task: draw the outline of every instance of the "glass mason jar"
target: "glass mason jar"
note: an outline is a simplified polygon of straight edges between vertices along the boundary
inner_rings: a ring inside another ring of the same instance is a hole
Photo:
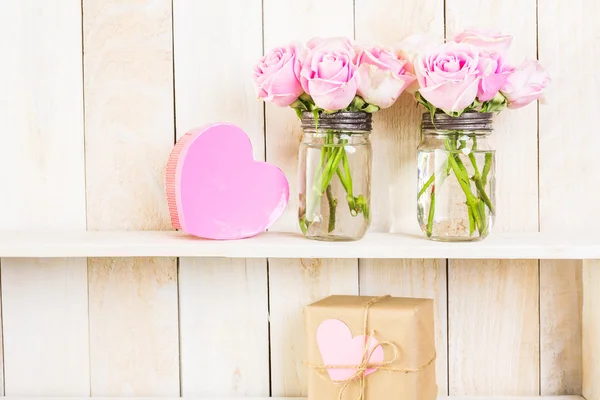
[[[433,119],[429,113],[423,114],[421,128],[421,142],[418,148],[418,180],[417,211],[419,224],[423,232],[432,240],[445,241],[467,241],[480,240],[488,236],[492,228],[495,214],[495,150],[490,147],[487,140],[492,131],[492,123],[493,113],[485,113],[470,112],[454,118],[443,113],[436,113]]]
[[[312,239],[330,241],[350,241],[362,239],[370,224],[371,217],[370,210],[372,150],[370,138],[372,114],[360,112],[319,113],[316,119],[312,112],[303,112],[301,120],[303,136],[299,152],[299,223],[304,236]]]

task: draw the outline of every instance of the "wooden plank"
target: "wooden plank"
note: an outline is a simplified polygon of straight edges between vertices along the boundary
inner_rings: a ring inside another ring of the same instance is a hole
[[[587,206],[584,199],[598,194],[597,184],[587,185],[586,181],[597,182],[597,149],[600,144],[600,138],[590,127],[595,123],[596,105],[586,99],[585,93],[600,91],[600,82],[596,78],[594,65],[600,58],[597,49],[598,37],[595,25],[600,15],[600,8],[595,0],[583,0],[568,4],[561,2],[538,2],[538,33],[540,62],[548,69],[552,80],[547,104],[539,106],[540,120],[539,142],[540,224],[542,232],[594,232],[593,221],[600,221],[600,208]],[[552,262],[541,262],[541,275],[548,292],[559,294],[541,298],[542,356],[542,394],[565,394],[582,393],[581,295],[581,267],[572,263]],[[574,58],[583,60],[575,75],[564,60]],[[579,132],[574,135],[567,132]],[[562,161],[557,163],[557,156]]]
[[[416,151],[420,138],[419,126],[421,110],[417,108],[411,95],[405,92],[393,107],[379,112],[374,116],[374,130],[372,136],[373,150],[372,201],[373,219],[371,230],[379,232],[417,231],[416,206],[416,196],[406,196],[407,189],[414,187],[416,174]],[[359,261],[360,281],[360,292],[364,295],[377,295],[386,294],[434,298],[436,305],[436,344],[438,356],[436,363],[436,373],[440,396],[448,393],[446,260],[386,260],[364,259]],[[414,0],[400,2],[389,0],[357,0],[355,4],[355,32],[357,41],[373,42],[390,47],[413,33],[426,33],[443,39],[443,0]]]
[[[193,396],[263,396],[269,393],[268,301],[265,259],[250,260],[196,259],[181,259],[180,275],[180,310],[182,391],[185,397],[189,392]]]
[[[450,261],[448,276],[449,282],[449,335],[450,391],[450,395],[533,395],[539,393],[539,352],[538,261],[460,261]],[[537,114],[535,104],[519,110],[505,110],[495,120],[492,144],[496,149],[497,216],[494,231],[538,231],[537,156]],[[496,29],[514,37],[508,62],[516,63],[536,56],[536,2],[517,0],[472,3],[467,0],[446,0],[446,17],[447,37],[452,38],[463,29],[474,26]],[[519,9],[519,19],[514,18],[514,9]]]
[[[26,1],[10,0],[2,2],[0,17],[0,47],[4,56],[0,72],[0,124],[3,132],[0,136],[0,180],[3,194],[0,198],[0,230],[35,229],[41,230],[60,229],[85,230],[85,191],[83,145],[83,117],[81,33],[81,5],[79,1],[47,0]],[[1,392],[11,396],[83,396],[89,394],[89,366],[86,263],[84,259],[60,259],[46,260],[24,259],[3,259],[1,272],[3,320],[4,378]]]
[[[538,299],[538,269],[531,267],[529,261],[513,262],[494,261],[478,262],[453,259],[448,278],[449,347],[450,381],[450,393],[465,393],[481,396],[491,396],[495,393],[506,395],[522,392],[537,393],[539,374],[538,366],[532,362],[538,360],[539,346],[537,311]]]
[[[326,2],[315,0],[309,0],[298,2],[284,2],[277,0],[264,0],[264,44],[265,52],[272,48],[285,45],[292,41],[303,43],[314,37],[331,37],[344,36],[352,39],[354,30],[353,15],[353,0],[330,0]],[[289,231],[300,232],[298,223],[297,172],[298,150],[302,135],[301,124],[292,108],[283,108],[270,104],[266,104],[266,156],[268,161],[280,167],[285,174],[290,184],[290,199],[289,204],[285,212],[271,230],[276,231]]]
[[[269,260],[270,326],[271,350],[271,396],[295,396],[306,395],[306,373],[304,363],[305,359],[306,341],[304,326],[303,308],[310,303],[330,294],[358,294],[358,278],[357,259],[338,260],[302,259],[288,260],[274,258]],[[264,0],[264,41],[265,51],[292,41],[304,42],[315,36],[325,37],[342,36],[352,38],[354,29],[353,0],[332,0],[328,1],[310,0],[299,2],[282,2],[278,0]],[[299,232],[298,222],[297,173],[298,149],[302,134],[299,122],[293,110],[266,104],[266,141],[267,161],[274,163],[282,169],[289,181],[291,195],[287,210],[271,230]],[[313,246],[317,244],[304,238],[304,246]]]
[[[169,229],[168,209],[162,187],[164,165],[174,142],[172,49],[171,42],[171,2],[167,0],[152,1],[84,0],[84,10],[86,151],[87,170],[88,228],[92,230],[128,230]],[[121,259],[94,258],[89,260],[89,292],[91,375],[91,396],[179,396],[177,281],[176,259]]]
[[[179,293],[181,328],[181,387],[183,396],[269,396],[269,362],[267,268],[266,259],[246,260],[209,259],[205,260],[182,258],[180,262],[180,282]],[[213,3],[208,14],[204,2],[174,0],[174,34],[177,137],[181,136],[194,127],[212,122],[225,121],[239,125],[251,138],[255,159],[264,160],[264,125],[262,104],[257,102],[251,77],[253,67],[262,54],[262,8],[260,0],[237,0]],[[219,32],[220,40],[215,40],[213,32]],[[244,36],[244,41],[239,40],[240,31]]]
[[[2,270],[2,298],[4,333],[4,349],[6,394],[14,396],[81,396],[89,394],[89,364],[86,259],[70,258],[68,259],[16,259],[3,261]]]
[[[582,343],[583,347],[582,368],[582,390],[584,397],[588,400],[596,400],[600,399],[600,292],[600,260],[594,260],[583,262],[583,301],[582,324]]]
[[[270,326],[271,350],[271,388],[273,396],[306,396],[306,331],[303,311],[306,305],[332,294],[342,294],[355,295],[359,294],[356,260],[337,260],[305,259],[295,260],[269,259]]]
[[[412,195],[416,185],[417,167],[416,163],[417,147],[420,141],[420,127],[422,109],[416,107],[414,97],[405,91],[393,107],[374,113],[374,129],[371,137],[373,146],[372,202],[373,218],[371,230],[379,232],[419,232],[416,213],[416,194]],[[443,0],[411,0],[399,2],[392,0],[356,0],[356,39],[360,42],[374,42],[388,47],[393,46],[405,38],[416,33],[430,35],[442,42],[444,25]]]
[[[447,301],[446,260],[380,260],[367,259],[361,260],[360,269],[360,295],[373,296],[386,294],[402,297],[421,297],[434,299],[435,307],[435,337],[437,357],[436,364],[436,375],[439,393],[448,393],[448,361],[447,357],[448,343],[447,330],[448,326],[447,313]]]
[[[581,312],[582,304],[582,262],[578,260],[561,261],[553,260],[542,260],[540,267],[540,343],[541,391],[542,395],[561,395],[577,393],[581,393],[582,389],[582,316]]]
[[[437,399],[444,400],[585,400],[580,396],[546,396],[542,397],[538,396],[530,397],[517,397],[501,396],[491,397],[455,396],[451,397],[445,396],[441,396]],[[178,397],[127,397],[97,397],[94,399],[103,400],[178,400]],[[253,397],[252,400],[305,400],[305,398],[299,397]],[[208,400],[221,400],[223,397],[203,397],[199,398],[191,397],[185,397],[191,400],[197,399]],[[44,400],[49,399],[46,397],[32,397],[31,400]],[[75,397],[69,400],[80,400],[89,399],[88,397]],[[246,400],[248,397],[238,397],[236,398],[228,398],[231,400]],[[22,398],[14,397],[7,397],[6,400],[22,400]]]
[[[456,258],[471,259],[529,259],[568,260],[597,259],[600,255],[600,237],[583,233],[564,234],[560,233],[497,233],[482,242],[456,243],[445,243],[426,240],[421,234],[416,235],[373,232],[368,234],[359,242],[335,243],[308,241],[299,234],[280,232],[267,232],[248,239],[232,241],[218,241],[202,240],[177,231],[128,231],[48,232],[22,231],[0,233],[0,256],[5,257],[170,257],[178,256],[197,257],[262,258],[268,257],[287,258],[327,258],[422,259]],[[569,274],[570,268],[564,268],[565,273]]]

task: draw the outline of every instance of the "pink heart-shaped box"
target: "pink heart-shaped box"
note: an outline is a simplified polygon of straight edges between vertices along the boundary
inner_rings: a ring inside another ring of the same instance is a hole
[[[369,361],[371,363],[379,363],[384,361],[384,352],[377,339],[371,336],[360,335],[353,338],[349,327],[342,321],[335,319],[329,319],[322,322],[317,329],[317,344],[323,360],[324,365],[356,366],[360,365],[365,351],[365,339],[367,344],[368,354],[371,354]],[[354,376],[357,372],[357,368],[329,368],[327,371],[332,381],[341,382],[345,381]],[[364,375],[366,376],[376,371],[373,367],[365,371]]]
[[[282,171],[273,165],[253,160],[251,141],[242,129],[235,125],[227,123],[216,123],[189,131],[177,142],[170,155],[166,170],[165,187],[173,227],[195,236],[210,239],[238,239],[250,237],[265,231],[283,214],[289,199],[289,184]]]

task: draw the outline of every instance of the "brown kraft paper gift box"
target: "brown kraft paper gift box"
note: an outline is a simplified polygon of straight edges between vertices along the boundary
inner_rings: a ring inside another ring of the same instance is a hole
[[[387,296],[375,297],[333,295],[307,306],[305,312],[308,341],[308,400],[353,400],[357,399],[372,400],[400,399],[405,400],[435,400],[438,392],[435,373],[434,304],[432,299],[400,298]],[[327,356],[329,362],[325,364],[318,342],[323,346],[329,343],[344,354],[344,362],[339,363],[340,358]],[[333,381],[326,366],[336,367],[351,377]],[[364,337],[365,325],[368,337],[374,336],[380,345],[365,348],[366,344]],[[370,367],[378,367],[371,373],[363,376],[362,371]],[[383,360],[376,360],[375,350],[378,346],[379,358],[383,349]],[[348,357],[355,361],[349,362]],[[317,331],[320,335],[317,341]]]

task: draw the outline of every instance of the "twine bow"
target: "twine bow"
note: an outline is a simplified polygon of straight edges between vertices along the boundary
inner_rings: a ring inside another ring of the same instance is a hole
[[[406,373],[414,373],[422,371],[433,363],[436,358],[435,354],[428,362],[421,366],[416,368],[401,368],[389,366],[398,359],[399,348],[395,343],[388,341],[379,342],[373,349],[369,350],[369,338],[374,337],[374,330],[368,331],[368,313],[369,309],[372,305],[385,298],[390,297],[390,295],[375,297],[366,302],[364,308],[363,328],[364,342],[364,349],[360,364],[356,365],[309,365],[309,368],[318,370],[323,377],[328,369],[356,369],[355,373],[347,379],[339,381],[335,380],[332,382],[343,384],[338,395],[338,400],[343,400],[344,391],[358,378],[360,390],[358,400],[365,400],[366,378],[365,374],[367,370],[372,369]],[[393,357],[389,360],[375,363],[371,363],[370,359],[376,349],[385,345],[390,346],[393,350]]]

